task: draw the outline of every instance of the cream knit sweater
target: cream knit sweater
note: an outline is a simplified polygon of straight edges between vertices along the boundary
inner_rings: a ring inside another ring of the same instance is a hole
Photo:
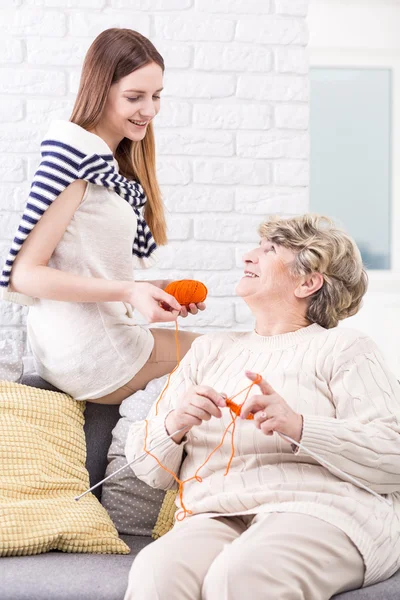
[[[293,512],[317,517],[342,529],[356,545],[364,559],[366,570],[364,585],[369,585],[393,575],[400,565],[400,385],[387,368],[375,344],[360,332],[343,328],[325,329],[315,324],[294,332],[265,338],[253,332],[216,333],[198,338],[174,375],[156,416],[153,407],[149,415],[148,449],[166,437],[165,417],[188,387],[194,384],[205,384],[231,397],[250,383],[243,373],[248,370],[261,374],[293,409],[304,416],[303,445],[386,498],[385,502],[335,474],[302,451],[293,452],[290,445],[276,434],[267,437],[249,421],[237,421],[235,436],[235,454],[229,474],[224,476],[231,449],[231,440],[228,434],[223,446],[200,472],[203,482],[191,481],[184,486],[184,503],[196,515],[231,515],[264,512]],[[230,419],[229,409],[223,409],[223,418],[214,418],[191,430],[180,445],[169,439],[153,453],[183,480],[191,477],[219,442]],[[152,457],[148,456],[132,467],[139,478],[153,487],[167,490],[177,487],[173,477],[158,466]],[[131,461],[143,452],[145,425],[144,421],[131,425],[126,447],[127,459]],[[234,399],[240,403],[244,398]]]

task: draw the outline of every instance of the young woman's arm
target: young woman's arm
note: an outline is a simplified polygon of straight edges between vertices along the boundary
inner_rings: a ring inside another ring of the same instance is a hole
[[[68,186],[49,207],[26,239],[14,263],[11,276],[11,290],[33,297],[72,302],[105,302],[120,301],[132,304],[151,322],[173,320],[181,308],[174,298],[159,288],[145,282],[125,281],[112,281],[99,278],[85,277],[61,271],[47,266],[49,260],[83,198],[87,183],[78,179]],[[163,301],[173,308],[174,312],[165,311],[158,304]]]

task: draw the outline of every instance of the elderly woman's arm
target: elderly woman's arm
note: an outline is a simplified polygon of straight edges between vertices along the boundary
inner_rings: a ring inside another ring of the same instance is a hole
[[[209,360],[210,350],[210,340],[208,336],[203,336],[194,341],[191,348],[182,361],[179,367],[173,374],[161,402],[157,401],[153,406],[146,420],[135,423],[130,427],[125,448],[125,452],[128,462],[138,459],[145,451],[157,446],[152,452],[153,456],[147,454],[131,467],[137,477],[153,487],[166,490],[178,487],[173,472],[178,476],[183,458],[184,447],[186,443],[185,434],[193,425],[198,425],[204,420],[208,420],[213,416],[221,417],[218,405],[225,406],[225,401],[216,391],[209,387],[196,385],[201,375],[204,364]],[[183,432],[171,439],[169,435],[183,428]]]
[[[161,445],[151,453],[155,456],[147,455],[137,463],[131,466],[136,476],[150,486],[159,489],[167,490],[177,488],[176,482],[173,476],[159,465],[154,456],[166,467],[172,472],[179,474],[180,467],[182,462],[185,440],[180,444],[176,444],[173,440],[168,438],[164,423],[165,419],[165,414],[161,416],[153,416],[148,422],[148,433],[146,446],[148,450],[163,441]],[[126,459],[129,463],[144,454],[144,444],[146,433],[146,425],[145,421],[140,421],[132,425],[129,432],[125,448]]]
[[[355,355],[336,371],[330,383],[333,401],[336,407],[336,418],[304,415],[303,432],[301,442],[309,449],[380,494],[384,494],[400,491],[400,386],[385,364],[378,350],[371,344],[370,351]],[[300,449],[296,456],[307,455]],[[340,477],[333,468],[331,472]]]
[[[179,367],[171,377],[169,384],[160,402],[157,400],[152,407],[146,421],[140,421],[132,424],[129,430],[125,447],[125,453],[128,463],[144,454],[145,440],[147,450],[164,441],[152,454],[165,466],[171,471],[178,474],[182,463],[185,441],[179,444],[168,438],[168,433],[165,426],[166,417],[175,407],[177,397],[181,396],[189,386],[193,385],[196,375],[196,345],[200,344],[201,337],[193,342],[192,347],[182,360]],[[146,454],[145,457],[131,467],[137,477],[152,487],[167,490],[177,487],[174,477],[159,465],[155,458]]]

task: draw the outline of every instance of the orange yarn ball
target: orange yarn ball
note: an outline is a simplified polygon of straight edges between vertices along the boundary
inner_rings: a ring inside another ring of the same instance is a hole
[[[194,280],[181,280],[172,282],[165,287],[165,292],[171,295],[183,306],[187,306],[192,303],[198,304],[202,302],[206,299],[208,291],[207,287],[201,282]]]

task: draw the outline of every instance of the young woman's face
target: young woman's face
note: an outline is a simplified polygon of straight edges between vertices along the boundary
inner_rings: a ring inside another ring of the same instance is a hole
[[[255,299],[268,302],[279,301],[288,298],[288,294],[292,293],[297,285],[294,279],[290,273],[290,264],[295,258],[295,254],[291,250],[279,245],[273,243],[265,239],[262,239],[259,246],[248,252],[243,256],[244,266],[244,276],[239,282],[236,288],[236,294],[246,300]]]
[[[111,86],[101,121],[103,125],[111,135],[121,139],[125,137],[133,141],[140,141],[145,137],[148,125],[160,110],[160,96],[163,86],[163,72],[160,66],[153,62],[134,71]]]

